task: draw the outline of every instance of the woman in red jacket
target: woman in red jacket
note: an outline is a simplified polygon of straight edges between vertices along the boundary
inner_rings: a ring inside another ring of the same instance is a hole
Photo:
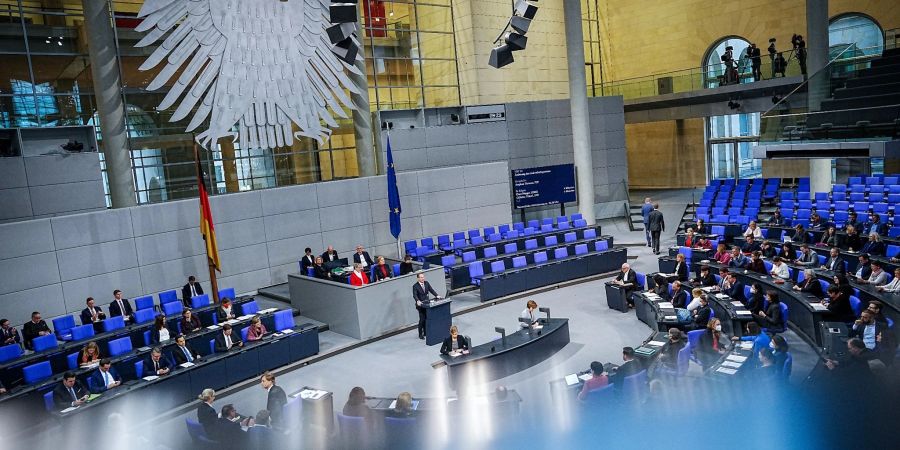
[[[362,266],[358,263],[354,263],[353,267],[353,271],[350,275],[350,284],[354,286],[360,286],[367,285],[369,282],[367,275],[362,271]]]

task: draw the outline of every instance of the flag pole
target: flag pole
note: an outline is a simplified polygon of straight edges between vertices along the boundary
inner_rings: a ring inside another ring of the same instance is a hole
[[[204,245],[212,292],[211,298],[214,304],[219,304],[219,298],[216,274],[216,269],[212,260],[211,255],[209,255],[208,246]],[[201,186],[205,187],[203,180],[199,147],[195,139],[193,143],[194,149],[194,153],[197,171],[198,192]]]

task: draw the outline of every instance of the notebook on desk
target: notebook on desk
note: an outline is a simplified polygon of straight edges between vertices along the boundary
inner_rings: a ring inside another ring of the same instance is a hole
[[[568,386],[572,386],[578,384],[579,380],[577,374],[570,374],[565,376],[565,381],[567,385]]]

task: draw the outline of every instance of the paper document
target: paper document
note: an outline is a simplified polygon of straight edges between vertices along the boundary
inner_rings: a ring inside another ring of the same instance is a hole
[[[205,327],[209,330],[215,330],[220,328],[220,326],[218,325],[213,325]]]
[[[720,367],[715,371],[722,373],[730,375],[734,375],[736,372],[736,370],[731,368],[724,367]]]
[[[733,306],[740,307],[744,305],[739,301],[732,301],[731,303]]]
[[[86,400],[86,402],[90,402],[100,397],[101,397],[102,394],[90,394]]]
[[[289,328],[281,331],[281,333],[287,334],[295,332],[294,331],[294,330],[290,328]]]
[[[674,308],[674,305],[670,302],[659,302],[658,305],[662,308]]]
[[[653,340],[648,342],[645,344],[649,346],[660,347],[665,345],[665,342],[657,341]]]
[[[721,365],[725,367],[740,368],[743,364],[732,361],[725,360]]]
[[[149,376],[143,377],[143,380],[148,381],[153,381],[159,378],[159,376],[153,375]]]
[[[271,312],[277,311],[277,308],[269,308],[265,309],[258,311],[259,314],[265,314]]]
[[[816,311],[826,311],[829,309],[824,304],[817,302],[813,303],[809,303],[813,308]]]
[[[151,350],[151,348],[149,347],[143,346],[145,347],[140,347],[137,349],[138,351],[143,352]]]
[[[717,298],[721,299],[726,300],[730,298],[728,295],[720,293],[716,294],[715,294]]]
[[[412,410],[416,410],[419,403],[419,400],[412,400]],[[395,409],[396,404],[396,400],[393,400],[389,406],[389,409]]]
[[[746,361],[748,357],[734,354],[731,354],[726,357],[726,360],[728,360],[737,362],[742,363]]]
[[[61,410],[60,412],[64,414],[75,410],[79,408],[76,405],[75,407],[71,407]]]
[[[753,342],[751,341],[742,341],[741,340],[740,345],[743,350],[752,350],[753,346]]]
[[[232,319],[225,322],[226,323],[232,325],[238,324],[240,321],[236,319]]]
[[[677,320],[677,316],[664,316],[664,320],[673,320],[671,321]]]
[[[575,374],[565,375],[565,381],[568,387],[576,384],[578,384],[578,376]]]
[[[302,399],[318,400],[324,396],[328,393],[327,391],[311,389],[307,389],[300,392],[299,395]]]
[[[586,381],[592,378],[592,374],[591,373],[588,373],[578,376],[579,380]]]
[[[184,368],[188,368],[194,366],[195,364],[191,362],[187,362],[180,364],[180,367]]]
[[[709,286],[707,287],[705,287],[701,288],[702,291],[706,293],[712,292],[715,288],[716,287]]]
[[[736,313],[738,315],[752,315],[752,312],[747,310],[737,310]]]

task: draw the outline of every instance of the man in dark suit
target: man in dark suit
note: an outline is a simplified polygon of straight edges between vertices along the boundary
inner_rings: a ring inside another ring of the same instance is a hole
[[[686,308],[688,301],[688,296],[681,283],[677,280],[672,283],[672,297],[671,302],[675,308]]]
[[[824,266],[822,266],[823,269],[828,270],[836,274],[840,273],[841,274],[845,274],[845,266],[843,261],[840,255],[840,250],[836,247],[832,247],[830,250],[830,255]]]
[[[756,251],[760,250],[759,243],[757,243],[752,235],[745,236],[745,241],[742,246],[741,251],[746,254],[751,254]]]
[[[365,268],[371,267],[374,263],[369,254],[364,249],[363,245],[357,245],[356,249],[356,253],[354,253],[353,258],[354,263],[359,263]]]
[[[239,333],[234,333],[231,324],[225,324],[222,328],[222,333],[220,333],[216,336],[214,345],[216,353],[229,351],[234,348],[239,348],[243,346],[243,342]]]
[[[227,449],[246,449],[247,434],[241,426],[248,426],[251,418],[245,418],[240,416],[232,404],[227,404],[222,407],[220,416],[216,424],[216,433],[212,438],[219,442],[222,448]]]
[[[416,308],[419,315],[418,330],[419,339],[425,339],[426,309],[425,311],[424,305],[428,300],[428,295],[429,293],[437,299],[441,298],[426,279],[424,273],[419,273],[417,276],[417,281],[413,286],[412,290]]]
[[[176,346],[172,349],[171,353],[177,365],[180,365],[189,362],[196,362],[200,357],[198,353],[187,344],[185,336],[180,335],[175,338]]]
[[[304,255],[300,261],[301,269],[301,275],[307,275],[309,267],[313,266],[315,263],[315,258],[312,252],[311,248],[308,247],[304,249]]]
[[[709,306],[707,297],[705,294],[700,297],[700,305],[693,313],[693,317],[692,322],[688,325],[688,329],[693,330],[703,329],[706,328],[711,316],[712,311]]]
[[[133,310],[128,299],[124,299],[120,290],[117,289],[113,291],[114,299],[109,307],[110,313],[110,317],[124,316],[124,319],[127,323],[133,321]]]
[[[35,338],[51,334],[52,333],[49,327],[43,319],[42,321],[41,313],[35,310],[32,314],[32,319],[23,325],[23,332],[24,344],[26,349],[33,349],[33,345],[32,342]]]
[[[857,279],[866,280],[869,278],[872,272],[870,257],[868,253],[861,253],[858,258],[858,263],[856,272],[853,274]]]
[[[147,374],[159,376],[167,375],[171,369],[168,361],[164,358],[162,358],[162,352],[161,348],[157,347],[152,349],[150,357],[144,362],[144,373]]]
[[[89,394],[82,384],[78,381],[74,372],[68,371],[63,374],[62,382],[56,386],[53,391],[53,400],[56,408],[62,410],[71,407],[76,407],[84,404]]]
[[[699,287],[707,287],[716,286],[717,284],[715,277],[710,273],[710,266],[702,265],[699,276],[693,280],[692,284]]]
[[[188,277],[188,283],[182,287],[182,298],[183,302],[186,307],[191,307],[191,298],[197,296],[204,294],[201,284],[197,282],[195,276],[192,275]]]
[[[286,393],[280,386],[276,385],[275,375],[269,372],[265,372],[260,379],[260,383],[263,389],[267,390],[267,405],[266,409],[269,411],[271,422],[273,427],[279,428],[283,426],[283,408],[287,401]]]
[[[631,293],[638,289],[637,282],[636,273],[630,269],[630,264],[624,263],[621,267],[621,271],[617,276],[613,282],[615,284],[623,287],[625,290],[626,301],[629,307],[635,306],[631,297]]]
[[[660,238],[661,233],[665,231],[665,226],[663,214],[659,210],[659,203],[653,205],[654,209],[648,214],[648,226],[651,234],[653,251],[657,256],[659,254]]]
[[[15,328],[10,326],[9,320],[4,318],[5,319],[0,319],[0,345],[18,344],[21,341],[19,333]]]
[[[739,281],[734,273],[728,273],[730,287],[723,292],[734,300],[739,301],[746,304],[746,298],[744,294],[744,284]]]
[[[94,304],[94,300],[91,296],[86,299],[86,308],[81,312],[80,317],[82,325],[94,324],[96,328],[98,323],[106,318],[106,316],[102,311],[102,309]]]
[[[111,365],[111,361],[109,358],[105,358],[100,361],[98,369],[90,377],[91,383],[89,383],[93,393],[101,393],[114,388],[120,386],[122,381],[120,376],[117,372]]]
[[[315,258],[315,262],[313,266],[313,276],[318,279],[324,279],[326,280],[331,279],[331,274],[328,269],[324,267],[323,262],[324,264],[323,258],[320,256]]]
[[[334,250],[333,246],[329,245],[326,250],[321,256],[322,256],[324,262],[326,263],[334,261],[338,259],[338,255],[336,251]]]
[[[625,362],[614,371],[609,377],[609,382],[614,385],[614,389],[620,392],[623,387],[625,378],[635,374],[643,370],[640,361],[635,359],[635,350],[631,347],[623,347],[622,356]]]

